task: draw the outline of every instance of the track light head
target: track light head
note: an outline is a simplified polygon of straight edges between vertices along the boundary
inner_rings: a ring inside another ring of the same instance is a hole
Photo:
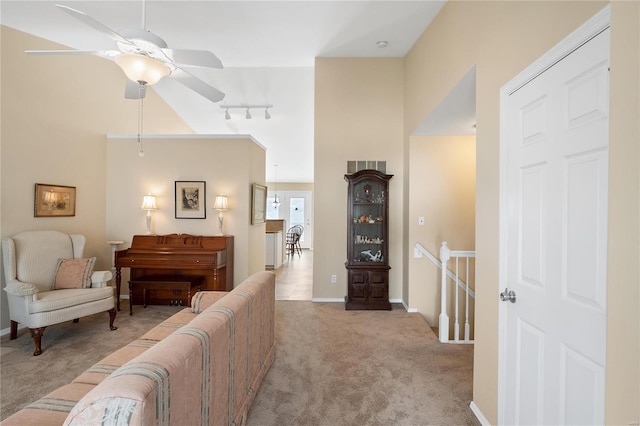
[[[266,120],[272,119],[268,110],[274,106],[270,104],[240,104],[238,105],[220,105],[220,109],[221,108],[225,110],[225,114],[224,116],[226,120],[230,120],[231,116],[228,110],[237,109],[245,109],[245,119],[252,119],[252,116],[250,112],[250,108],[257,109],[265,109],[265,114],[264,116]]]

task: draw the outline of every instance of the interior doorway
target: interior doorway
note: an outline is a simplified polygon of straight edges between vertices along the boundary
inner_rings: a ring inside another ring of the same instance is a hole
[[[283,264],[276,271],[276,300],[287,300],[308,301],[312,300],[313,288],[313,223],[312,219],[313,205],[312,191],[282,191],[277,191],[278,205],[273,205],[276,193],[269,191],[267,195],[267,219],[285,219],[285,230],[297,225],[302,225],[304,230],[300,240],[301,253],[296,252],[285,256]]]
[[[277,196],[280,203],[277,207],[273,205],[275,194],[269,190],[267,198],[267,219],[285,219],[286,230],[295,225],[302,225],[304,229],[300,242],[302,249],[313,249],[313,223],[312,219],[313,205],[312,191],[278,191]]]

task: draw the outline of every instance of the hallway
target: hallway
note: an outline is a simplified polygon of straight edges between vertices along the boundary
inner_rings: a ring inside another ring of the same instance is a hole
[[[313,266],[313,251],[304,248],[301,255],[288,256],[286,261],[281,267],[274,271],[276,274],[276,300],[303,300],[307,301],[311,300],[312,296]]]

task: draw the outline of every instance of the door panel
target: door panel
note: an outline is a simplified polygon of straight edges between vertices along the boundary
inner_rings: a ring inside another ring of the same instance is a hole
[[[506,141],[504,187],[506,213],[505,268],[507,286],[516,293],[516,302],[504,306],[505,334],[504,424],[604,424],[604,392],[606,333],[607,192],[608,168],[608,60],[609,30],[607,29],[510,95],[504,106]]]

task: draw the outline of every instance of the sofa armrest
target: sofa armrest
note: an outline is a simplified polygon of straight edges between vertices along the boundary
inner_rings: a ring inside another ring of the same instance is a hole
[[[4,289],[7,293],[16,296],[28,296],[33,295],[39,292],[38,288],[34,284],[23,282],[16,280],[10,280]]]
[[[205,310],[214,304],[229,292],[223,291],[198,291],[192,298],[191,304],[192,312],[198,314]]]
[[[91,278],[91,287],[93,288],[106,287],[109,281],[113,276],[111,271],[93,271]]]

